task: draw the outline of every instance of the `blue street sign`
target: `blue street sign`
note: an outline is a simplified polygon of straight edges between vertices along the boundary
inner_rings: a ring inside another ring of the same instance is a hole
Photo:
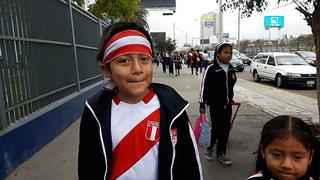
[[[206,21],[205,23],[204,21],[204,26],[208,28],[212,28],[214,25],[213,21]]]
[[[264,24],[265,28],[276,27],[282,27],[280,28],[284,27],[284,16],[265,16],[264,20]]]

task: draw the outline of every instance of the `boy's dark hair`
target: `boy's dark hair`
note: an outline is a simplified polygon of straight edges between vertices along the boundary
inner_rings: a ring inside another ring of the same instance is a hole
[[[233,49],[232,45],[228,43],[220,43],[216,48],[214,54],[214,60],[217,61],[217,57],[218,53],[221,53],[224,48],[227,47],[231,47],[231,49]]]
[[[154,58],[154,51],[153,46],[152,39],[149,33],[143,27],[136,23],[132,22],[119,22],[106,27],[100,40],[99,45],[98,53],[96,56],[96,60],[102,62],[103,62],[104,51],[104,47],[107,42],[116,34],[122,31],[131,29],[132,30],[136,30],[144,34],[151,45],[152,55]]]
[[[265,149],[266,147],[276,139],[286,138],[292,136],[301,142],[305,148],[311,152],[313,151],[313,158],[311,163],[308,169],[307,175],[313,177],[314,179],[318,179],[320,173],[318,172],[319,162],[320,158],[319,157],[319,141],[315,137],[312,132],[309,126],[302,120],[298,118],[289,116],[277,116],[266,123],[263,127],[260,140],[259,147],[256,164],[256,172],[262,171],[267,169],[266,164],[266,160],[262,157],[261,150]]]

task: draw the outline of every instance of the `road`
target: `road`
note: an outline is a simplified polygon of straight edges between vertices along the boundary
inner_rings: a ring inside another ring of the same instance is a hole
[[[317,99],[316,89],[306,86],[294,86],[290,85],[283,88],[282,89],[282,90],[300,95],[302,95],[313,99]],[[250,66],[245,66],[245,70],[242,72],[238,72],[237,75],[238,78],[249,81],[254,82],[252,76],[250,72]],[[269,87],[275,87],[277,88],[274,82],[272,81],[267,80],[263,80],[260,82],[255,82],[261,84],[262,84]]]

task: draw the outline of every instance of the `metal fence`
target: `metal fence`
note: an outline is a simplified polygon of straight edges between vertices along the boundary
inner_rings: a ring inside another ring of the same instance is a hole
[[[68,0],[30,0],[26,1],[16,0],[1,0],[0,3],[0,129],[4,129],[17,121],[21,121],[31,114],[44,108],[48,105],[62,98],[67,96],[103,79],[101,72],[97,64],[94,59],[96,53],[97,45],[102,30],[106,24]]]

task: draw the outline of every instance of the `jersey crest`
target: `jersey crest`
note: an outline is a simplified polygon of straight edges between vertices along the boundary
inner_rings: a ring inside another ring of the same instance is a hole
[[[160,132],[159,122],[155,121],[148,121],[145,135],[146,139],[147,139],[151,141],[157,141],[159,140]]]

